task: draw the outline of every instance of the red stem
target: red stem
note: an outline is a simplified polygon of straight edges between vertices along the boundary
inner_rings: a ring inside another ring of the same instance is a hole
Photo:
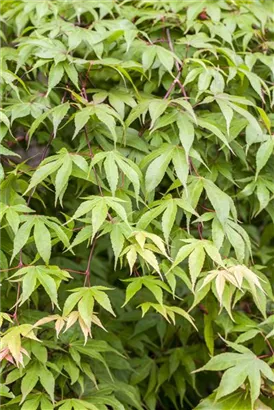
[[[91,262],[93,255],[94,250],[97,238],[95,237],[92,244],[89,255],[87,267],[85,273],[85,279],[84,286],[86,286],[90,287],[90,270]]]

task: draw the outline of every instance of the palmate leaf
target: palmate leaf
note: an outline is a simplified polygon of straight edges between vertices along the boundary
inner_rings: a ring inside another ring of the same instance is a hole
[[[20,216],[24,213],[28,214],[34,212],[34,211],[24,204],[8,205],[5,204],[0,202],[0,221],[2,221],[2,218],[5,216],[12,229],[15,235],[17,233],[20,223]]]
[[[17,282],[22,282],[22,293],[18,302],[21,305],[30,298],[31,295],[37,287],[42,286],[52,302],[54,304],[58,307],[57,294],[57,290],[62,280],[67,281],[71,276],[64,270],[59,269],[57,266],[47,266],[39,265],[37,266],[27,266],[20,269],[14,274],[11,276],[10,280]]]
[[[74,289],[72,294],[67,298],[63,308],[63,316],[68,318],[67,323],[66,330],[74,324],[78,320],[82,331],[85,337],[85,343],[89,334],[91,337],[90,328],[92,322],[101,327],[104,328],[99,319],[95,316],[94,311],[94,307],[95,301],[107,311],[111,313],[114,317],[115,314],[112,308],[108,295],[103,291],[112,289],[102,286],[95,286],[91,288],[80,288]],[[72,311],[77,304],[78,312]]]
[[[145,180],[146,190],[148,193],[155,189],[161,182],[165,175],[171,162],[173,163],[174,169],[177,176],[181,182],[183,186],[187,189],[187,184],[189,169],[188,157],[197,158],[197,152],[191,149],[191,144],[189,145],[185,140],[182,142],[183,148],[170,145],[168,146],[164,144],[162,147],[150,154],[145,158],[143,160],[140,164],[141,168],[145,168],[150,161],[150,163],[146,171]],[[183,127],[184,138],[187,139],[187,130]],[[198,159],[202,161],[201,157],[198,154]],[[189,156],[187,155],[189,150]]]
[[[130,228],[127,224],[123,222],[119,223],[114,223],[114,224],[110,222],[105,228],[103,232],[103,233],[110,232],[110,239],[112,248],[114,253],[115,261],[114,267],[116,270],[118,259],[124,247],[125,240],[129,237],[131,233],[131,229]]]
[[[263,279],[262,279],[244,265],[228,265],[225,269],[209,271],[206,277],[197,284],[196,291],[197,295],[202,294],[203,290],[207,293],[209,289],[206,285],[212,283],[212,289],[218,300],[221,307],[224,306],[233,321],[234,320],[231,312],[232,296],[238,288],[240,292],[238,296],[239,300],[243,296],[242,292],[247,291],[251,293],[255,301],[263,316],[265,316],[265,290],[263,286]]]
[[[93,167],[97,164],[103,162],[107,180],[111,189],[112,195],[115,196],[115,192],[117,188],[119,176],[118,173],[118,168],[123,172],[128,179],[133,185],[135,192],[137,202],[138,198],[140,189],[140,183],[142,179],[142,174],[137,166],[129,159],[124,157],[117,151],[111,151],[109,152],[99,153],[94,156],[89,167]]]
[[[254,408],[251,403],[250,397],[246,397],[246,391],[240,391],[235,393],[234,393],[224,397],[216,401],[216,393],[211,394],[211,395],[200,403],[194,410],[208,410],[209,408],[213,410],[229,410],[233,409],[242,410],[253,410]],[[266,406],[265,410],[270,410]],[[258,406],[258,410],[261,408]]]
[[[0,272],[2,300],[0,349],[1,371],[1,407],[26,410],[107,410],[157,409],[268,410],[273,407],[273,291],[272,287],[274,199],[273,158],[273,8],[270,1],[141,1],[63,2],[2,0],[1,5],[1,75],[0,146],[1,234]],[[197,365],[205,369],[196,378]]]
[[[264,378],[274,381],[274,375],[272,369],[267,364],[248,349],[241,346],[240,348],[240,353],[223,353],[214,357],[198,371],[208,371],[225,370],[220,385],[217,390],[216,399],[217,400],[232,393],[239,388],[248,380],[250,391],[250,395],[252,406],[259,396],[260,390],[261,379]],[[232,344],[235,349],[238,345]]]
[[[26,374],[22,380],[21,385],[22,398],[20,404],[24,402],[26,398],[36,385],[39,380],[40,382],[50,397],[52,402],[54,402],[54,394],[55,380],[53,374],[48,370],[46,366],[36,362],[32,365],[28,367]],[[38,406],[41,398],[39,396],[35,402]],[[27,404],[24,404],[25,408],[27,408]],[[44,400],[46,403],[48,401]],[[31,404],[29,400],[29,405]],[[50,407],[51,405],[49,401]]]
[[[138,222],[137,227],[141,229],[146,229],[149,224],[153,221],[162,213],[162,229],[166,242],[168,242],[169,235],[173,225],[175,221],[176,214],[178,209],[182,209],[183,211],[191,214],[198,215],[194,209],[191,206],[187,200],[181,199],[177,199],[171,198],[173,199],[167,197],[160,202],[156,202],[154,207],[150,210],[143,214]]]
[[[175,306],[167,306],[163,304],[159,304],[147,302],[143,302],[140,306],[142,310],[142,316],[143,316],[148,312],[150,308],[152,308],[158,313],[164,317],[169,323],[171,319],[171,323],[175,324],[175,313],[184,318],[191,323],[194,328],[196,329],[196,327],[191,316],[184,310],[182,308]]]
[[[98,118],[99,121],[106,125],[110,132],[113,138],[115,145],[117,140],[116,129],[115,130],[116,125],[115,118],[122,124],[122,120],[115,110],[114,110],[106,104],[99,104],[94,106],[87,106],[80,111],[77,112],[74,119],[75,123],[75,131],[73,137],[74,139],[81,129],[86,125],[90,118],[94,115]]]
[[[69,240],[66,233],[62,227],[57,223],[56,223],[54,218],[48,218],[44,216],[32,215],[34,216],[24,216],[24,222],[19,228],[16,232],[13,244],[13,252],[12,259],[16,256],[27,243],[30,237],[33,228],[34,234],[34,241],[38,252],[40,256],[46,264],[48,264],[51,256],[51,246],[52,236],[63,243],[65,247],[69,247]]]
[[[5,359],[14,364],[15,363],[18,368],[20,364],[23,365],[23,354],[29,356],[28,352],[22,346],[22,338],[26,338],[36,340],[38,340],[33,330],[33,326],[29,324],[24,324],[22,325],[14,326],[6,331],[2,336],[0,342],[0,350],[1,360]]]
[[[134,265],[135,265],[138,256],[147,264],[151,267],[161,276],[161,274],[158,261],[156,257],[154,252],[158,252],[161,253],[158,247],[153,247],[153,251],[150,250],[150,246],[148,245],[142,247],[137,243],[138,244],[133,244],[126,247],[120,255],[120,257],[126,256],[127,261],[130,268],[130,272],[132,275]]]
[[[153,293],[154,297],[155,297],[159,304],[163,305],[163,294],[162,289],[167,290],[165,291],[170,292],[170,290],[166,284],[158,279],[152,276],[143,276],[145,277],[141,277],[133,279],[127,279],[123,281],[125,282],[129,282],[131,283],[127,286],[126,293],[126,298],[123,306],[125,306],[136,293],[144,286]]]
[[[205,258],[206,253],[210,259],[215,263],[220,266],[224,266],[221,256],[217,248],[210,241],[204,240],[190,239],[186,240],[186,239],[182,241],[188,243],[181,247],[170,269],[171,270],[178,265],[188,257],[189,272],[191,277],[192,287],[194,288],[195,283],[200,274],[204,264]]]
[[[53,128],[53,135],[55,138],[57,131],[57,130],[62,120],[63,120],[67,113],[70,107],[70,105],[67,101],[67,103],[62,104],[47,110],[37,118],[35,120],[32,124],[30,128],[28,136],[29,136],[29,141],[30,141],[32,137],[37,130],[40,125],[48,118],[50,118],[52,122]]]
[[[108,215],[108,210],[111,208],[120,217],[122,221],[128,223],[127,219],[127,215],[125,209],[122,204],[124,201],[117,198],[96,196],[85,198],[89,200],[83,202],[76,211],[71,220],[76,219],[91,212],[92,234],[92,240],[106,219]]]
[[[52,156],[42,161],[32,176],[29,186],[25,193],[30,191],[45,180],[51,175],[54,174],[55,176],[55,183],[54,181],[56,195],[55,200],[56,204],[57,202],[58,198],[62,206],[62,199],[66,190],[68,185],[68,181],[71,175],[73,168],[72,169],[73,164],[88,175],[88,164],[84,158],[77,154],[71,154],[65,149],[67,148],[62,148],[58,153],[58,155]]]

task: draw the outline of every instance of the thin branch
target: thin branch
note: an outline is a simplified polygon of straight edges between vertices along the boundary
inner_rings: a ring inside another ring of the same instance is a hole
[[[91,262],[93,255],[94,250],[97,239],[97,237],[95,237],[91,246],[89,255],[87,267],[85,273],[86,277],[85,278],[84,286],[86,286],[90,287],[90,270]]]
[[[265,337],[264,338],[264,339],[269,348],[269,349],[271,353],[271,355],[273,355],[274,357],[274,351],[272,346],[269,340]]]
[[[183,85],[179,79],[181,75],[182,67],[183,69],[183,65],[182,63],[180,64],[176,58],[175,63],[177,71],[177,76],[174,80],[171,86],[171,90],[168,90],[167,94],[169,95],[173,88],[174,88],[175,84],[178,84],[182,93],[185,98],[188,98],[187,94]],[[171,38],[169,29],[167,27],[166,31],[166,35],[168,40],[168,44],[171,51],[174,53],[174,48],[173,43]]]
[[[200,239],[203,240],[203,233],[202,235],[203,231],[203,227],[202,223],[198,223],[198,231]]]
[[[15,267],[5,269],[1,269],[0,272],[4,272],[14,270],[21,268],[20,264],[19,264]]]
[[[176,77],[171,84],[164,97],[164,99],[167,99],[171,93],[176,84],[177,83],[179,82],[180,84],[179,80],[180,74],[181,76],[181,71],[179,72],[178,73]]]
[[[170,50],[174,53],[174,48],[172,40],[170,35],[170,31],[167,27],[166,32],[166,34]],[[179,63],[176,59],[175,64],[178,72],[181,71],[181,68]]]
[[[82,274],[80,275],[84,275],[87,273],[85,271],[81,271],[65,268],[63,268],[63,270],[73,273]]]
[[[189,162],[189,163],[191,167],[194,171],[196,175],[196,176],[200,177],[200,175],[197,170],[193,163],[192,159],[189,157],[188,156]]]

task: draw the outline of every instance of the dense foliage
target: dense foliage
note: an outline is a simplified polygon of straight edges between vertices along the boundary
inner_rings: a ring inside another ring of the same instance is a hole
[[[1,408],[29,410],[108,410],[191,410],[233,410],[274,409],[274,304],[272,283],[274,279],[274,139],[270,128],[274,126],[274,70],[273,3],[269,0],[169,0],[80,1],[72,0],[3,0],[1,6],[1,167],[1,305]]]

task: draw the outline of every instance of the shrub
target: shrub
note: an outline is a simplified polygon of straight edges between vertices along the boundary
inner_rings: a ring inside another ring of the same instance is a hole
[[[230,410],[273,409],[274,318],[272,289],[274,252],[274,140],[270,128],[274,125],[273,48],[273,5],[271,1],[190,1],[174,0],[144,1],[52,1],[2,0],[1,139],[1,234],[2,326],[0,355],[2,360],[1,408],[29,410],[85,410],[168,410]]]

